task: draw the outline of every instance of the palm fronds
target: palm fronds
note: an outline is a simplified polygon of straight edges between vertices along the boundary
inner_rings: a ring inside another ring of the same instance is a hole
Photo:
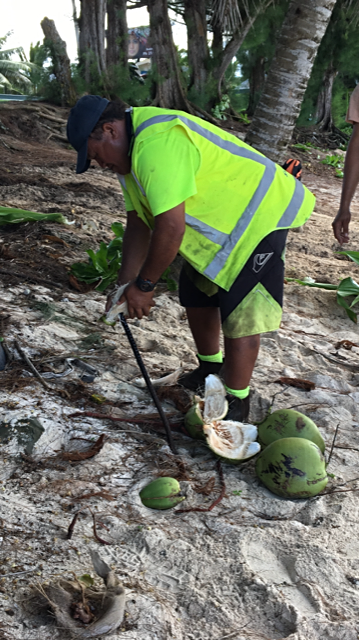
[[[29,62],[28,62],[24,51],[22,47],[17,47],[9,49],[1,49],[1,45],[5,42],[6,37],[0,39],[0,87],[5,87],[9,90],[14,90],[18,91],[24,88],[29,88],[32,84],[32,83],[29,77],[30,72],[37,66]],[[12,60],[11,56],[15,54],[19,56],[21,60]]]

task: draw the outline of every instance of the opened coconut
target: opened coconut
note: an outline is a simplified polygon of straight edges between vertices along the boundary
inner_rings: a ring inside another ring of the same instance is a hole
[[[205,379],[205,395],[203,399],[196,395],[194,404],[185,416],[185,427],[191,437],[206,440],[211,450],[225,462],[234,463],[240,463],[257,454],[260,450],[260,445],[255,441],[258,434],[256,426],[234,421],[222,420],[228,412],[228,403],[224,386],[219,377],[211,374]]]
[[[204,424],[208,424],[215,420],[220,420],[224,418],[228,411],[228,402],[226,399],[226,392],[221,380],[216,376],[210,373],[205,380],[205,395],[203,399],[198,396],[194,396],[194,404],[185,416],[185,427],[190,436],[194,438],[205,440],[203,428]]]
[[[325,448],[325,443],[315,423],[310,418],[303,414],[292,409],[280,409],[270,414],[258,427],[258,438],[263,448],[275,441],[283,438],[294,437],[310,440],[316,444],[324,454]]]
[[[256,426],[233,421],[220,420],[204,425],[203,428],[207,443],[211,450],[225,462],[235,464],[241,463],[260,452],[260,444],[255,441],[258,434]]]
[[[312,441],[301,438],[290,437],[277,440],[266,447],[257,458],[256,465],[256,473],[265,486],[272,492],[280,496],[291,498],[307,498],[315,496],[324,489],[328,481],[325,459],[319,447]]]

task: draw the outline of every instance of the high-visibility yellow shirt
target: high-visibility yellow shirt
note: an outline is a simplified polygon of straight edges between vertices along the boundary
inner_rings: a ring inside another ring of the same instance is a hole
[[[132,110],[134,138],[131,173],[120,177],[127,211],[135,210],[140,218],[153,230],[155,217],[185,201],[186,230],[179,252],[195,269],[226,290],[230,288],[248,258],[262,239],[274,230],[301,226],[309,217],[315,205],[314,195],[289,173],[236,137],[201,119],[183,112],[149,107],[139,107]]]

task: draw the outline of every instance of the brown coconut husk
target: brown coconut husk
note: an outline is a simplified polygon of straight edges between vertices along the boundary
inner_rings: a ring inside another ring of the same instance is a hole
[[[71,581],[62,579],[57,582],[44,583],[36,586],[38,608],[50,607],[55,618],[57,626],[67,633],[69,637],[83,640],[93,638],[113,632],[121,625],[124,616],[125,600],[125,592],[116,575],[100,557],[96,551],[90,551],[95,571],[104,581],[104,588],[99,588],[92,586],[87,587],[78,580]]]

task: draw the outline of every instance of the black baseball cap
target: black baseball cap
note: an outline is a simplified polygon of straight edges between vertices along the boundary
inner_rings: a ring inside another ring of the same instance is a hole
[[[110,101],[97,95],[86,95],[79,99],[75,106],[71,110],[67,124],[67,136],[70,143],[78,153],[76,172],[78,174],[85,172],[89,167],[91,161],[87,159],[88,145],[88,139],[99,119],[109,102]]]

